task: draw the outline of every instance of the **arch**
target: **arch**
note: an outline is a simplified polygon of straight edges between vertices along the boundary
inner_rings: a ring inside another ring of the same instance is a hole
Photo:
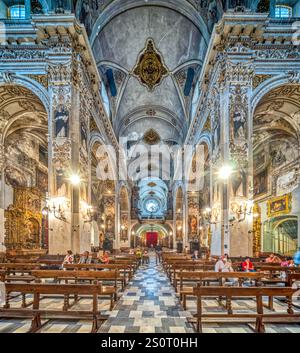
[[[287,74],[283,74],[285,75],[277,75],[272,77],[268,79],[256,88],[253,92],[251,99],[251,115],[253,116],[258,104],[262,100],[265,95],[274,89],[286,84],[291,84],[290,80],[290,76]]]
[[[134,8],[148,6],[146,5],[165,7],[173,10],[181,14],[189,19],[199,30],[204,38],[207,46],[208,45],[210,36],[208,28],[204,20],[200,14],[196,12],[193,6],[186,1],[184,3],[180,0],[169,0],[168,2],[160,0],[152,0],[150,4],[146,4],[144,0],[116,0],[105,8],[94,24],[91,32],[90,39],[91,46],[93,46],[95,40],[98,34],[105,26],[108,23],[115,17],[122,13]],[[77,16],[79,16],[79,12],[81,7],[78,3]]]
[[[7,85],[7,84],[18,85],[28,89],[28,90],[32,92],[40,99],[44,106],[47,112],[48,116],[50,116],[50,100],[49,95],[46,89],[46,88],[36,81],[28,77],[20,75],[9,73],[2,72],[2,76],[0,71],[0,86]],[[6,78],[8,74],[8,79],[4,78]]]

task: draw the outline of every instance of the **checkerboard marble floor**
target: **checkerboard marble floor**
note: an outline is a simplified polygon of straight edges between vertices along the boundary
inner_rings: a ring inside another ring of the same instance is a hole
[[[151,255],[149,264],[142,265],[123,293],[113,310],[109,312],[109,301],[105,299],[99,300],[99,309],[101,313],[109,315],[108,319],[100,328],[98,332],[113,333],[194,333],[193,327],[187,321],[196,310],[195,298],[187,298],[187,311],[184,311],[175,292],[161,266],[156,264],[154,255]],[[45,333],[70,333],[91,332],[91,322],[80,320],[65,321],[61,320],[51,320],[39,331]],[[253,331],[248,325],[241,323],[205,323],[203,333],[252,333]],[[8,320],[0,319],[0,332],[16,333],[27,332],[30,326],[30,320]],[[270,324],[265,326],[268,333],[300,333],[300,324]],[[233,308],[238,311],[245,312],[254,308],[255,302],[251,300],[234,301]],[[57,298],[47,298],[42,301],[43,307],[52,308],[61,307],[62,301]],[[209,308],[214,311],[220,310],[215,300],[203,300],[203,310]],[[84,309],[91,304],[91,300],[83,297],[71,310]],[[283,306],[280,301],[274,300],[275,310],[282,310]],[[19,298],[11,305],[19,305]]]

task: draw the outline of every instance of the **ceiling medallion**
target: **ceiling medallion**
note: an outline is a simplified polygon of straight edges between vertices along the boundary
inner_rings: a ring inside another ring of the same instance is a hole
[[[168,71],[163,61],[163,58],[155,47],[153,39],[151,38],[147,40],[145,49],[140,54],[136,65],[133,71],[134,75],[139,79],[139,81],[151,91],[158,85],[159,85],[164,77],[168,75]]]
[[[160,137],[156,131],[152,129],[150,129],[144,134],[143,141],[149,145],[154,145],[159,143],[160,141]]]

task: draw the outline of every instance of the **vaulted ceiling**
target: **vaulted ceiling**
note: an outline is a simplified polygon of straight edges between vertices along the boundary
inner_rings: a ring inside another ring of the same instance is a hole
[[[162,142],[182,143],[189,123],[193,93],[207,48],[207,37],[205,40],[200,28],[195,25],[193,21],[181,13],[167,7],[155,6],[136,6],[122,12],[118,11],[114,17],[110,12],[110,21],[100,28],[98,33],[92,36],[92,46],[99,71],[103,79],[110,105],[111,119],[117,136],[129,137],[129,140],[138,141],[142,140],[146,132],[151,129],[157,132]]]

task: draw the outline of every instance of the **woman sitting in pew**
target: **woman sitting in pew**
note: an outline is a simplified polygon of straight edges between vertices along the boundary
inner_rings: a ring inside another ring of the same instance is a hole
[[[110,258],[109,260],[109,255],[108,251],[104,251],[102,256],[99,257],[100,263],[105,264],[109,264]]]
[[[242,261],[242,271],[245,272],[255,272],[254,266],[252,262],[251,262],[249,257],[247,257],[243,263]]]
[[[66,255],[63,261],[62,267],[64,270],[64,265],[69,264],[74,264],[74,258],[73,254],[71,250],[68,250]]]

